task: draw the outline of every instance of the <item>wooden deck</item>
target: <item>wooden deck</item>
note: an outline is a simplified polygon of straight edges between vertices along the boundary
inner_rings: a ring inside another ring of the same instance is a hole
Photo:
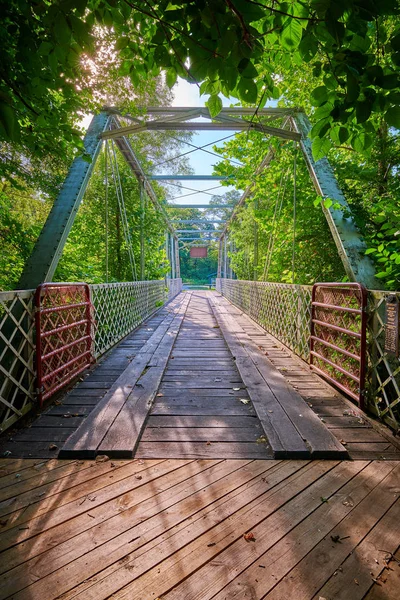
[[[296,458],[331,459],[338,458],[399,460],[400,454],[399,441],[384,427],[373,423],[352,404],[311,371],[307,365],[225,299],[213,292],[190,292],[182,294],[122,342],[68,394],[26,428],[4,437],[0,447],[0,452],[11,452],[11,457],[47,457],[56,455],[60,448],[62,458],[92,458],[101,453],[115,458],[136,457],[154,459],[178,458],[249,459]]]
[[[394,558],[400,543],[400,463],[393,461],[211,460],[179,460],[79,461],[2,459],[0,463],[0,598],[18,600],[89,599],[164,600],[292,599],[299,600],[397,600],[400,587],[400,565]]]

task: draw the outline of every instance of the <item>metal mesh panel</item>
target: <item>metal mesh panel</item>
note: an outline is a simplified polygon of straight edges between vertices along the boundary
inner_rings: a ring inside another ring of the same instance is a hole
[[[22,291],[0,292],[0,431],[4,431],[30,410],[33,404],[37,400],[36,387],[35,342],[35,323],[34,290]],[[127,335],[168,300],[176,296],[182,289],[182,279],[172,279],[167,282],[167,288],[164,280],[122,283],[91,285],[91,297],[94,308],[95,332],[95,357],[97,358]]]
[[[368,309],[369,317],[367,325],[368,360],[367,385],[368,392],[367,397],[367,408],[374,414],[378,416],[394,429],[400,428],[400,362],[398,358],[389,355],[384,351],[385,331],[385,299],[394,292],[370,291],[368,295]],[[400,292],[396,296],[400,301]]]
[[[35,378],[34,355],[35,349],[34,326],[34,290],[0,292],[0,432],[9,427],[30,410],[35,397]]]
[[[309,362],[309,347],[312,287],[286,284],[225,279],[221,278],[216,280],[216,289],[264,328],[306,361]],[[387,424],[396,430],[400,427],[400,363],[398,358],[388,355],[384,350],[385,326],[385,299],[392,292],[368,291],[367,351],[366,410],[378,416]],[[395,295],[400,301],[400,292]]]
[[[163,305],[165,298],[165,283],[163,279],[159,281],[141,281],[135,282],[91,285],[92,303],[94,307],[95,333],[95,357],[97,358],[137,327],[142,321]]]
[[[173,299],[176,295],[182,291],[182,279],[178,278],[174,279],[170,279],[167,281],[168,293],[168,300],[169,300]]]
[[[308,360],[309,356],[309,345],[311,310],[311,304],[312,286],[307,286],[226,279],[222,278],[217,280],[216,287],[227,299],[240,308],[262,327],[280,340],[303,359]]]

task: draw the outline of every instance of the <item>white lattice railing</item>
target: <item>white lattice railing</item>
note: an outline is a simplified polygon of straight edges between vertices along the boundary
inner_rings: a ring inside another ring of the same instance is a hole
[[[29,411],[36,400],[35,331],[34,289],[21,291],[0,292],[0,432],[8,428]],[[95,358],[100,356],[132,331],[166,302],[176,296],[182,290],[182,281],[178,279],[169,279],[167,283],[163,280],[91,285],[91,299],[94,306],[95,334]]]
[[[34,364],[35,341],[34,334],[34,309],[33,302],[34,290],[25,290],[21,291],[0,292],[0,432],[12,425],[30,410],[35,399],[35,379],[36,375]]]
[[[263,328],[278,339],[304,360],[309,361],[309,346],[312,286],[308,286],[226,279],[221,278],[216,281],[216,289],[247,314]],[[367,390],[366,405],[369,411],[379,417],[396,431],[400,426],[400,363],[398,358],[388,355],[384,350],[385,320],[385,298],[394,292],[368,291],[368,314],[369,312],[367,335]],[[396,297],[400,300],[400,293],[396,293]]]
[[[298,355],[307,361],[309,354],[309,346],[312,286],[308,286],[226,279],[221,278],[216,280],[216,289],[234,304],[240,308],[262,327],[281,341]]]

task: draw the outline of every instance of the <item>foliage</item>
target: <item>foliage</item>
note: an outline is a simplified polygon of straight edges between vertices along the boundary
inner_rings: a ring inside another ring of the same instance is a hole
[[[4,182],[0,194],[0,241],[1,245],[0,262],[0,290],[5,290],[13,287],[19,276],[25,261],[29,256],[49,209],[49,203],[48,198],[35,194],[33,190],[26,190],[12,189],[9,183]]]
[[[310,62],[316,77],[323,82],[308,89],[316,108],[314,138],[338,137],[342,143],[348,140],[356,149],[366,149],[373,141],[374,132],[373,115],[382,115],[388,126],[400,127],[400,94],[398,72],[400,61],[400,27],[397,20],[399,9],[398,0],[311,0],[306,2],[258,0],[160,0],[157,4],[144,0],[61,0],[29,2],[25,0],[11,0],[3,5],[0,41],[3,49],[0,89],[0,118],[2,139],[20,142],[32,151],[45,155],[56,144],[60,153],[71,140],[80,143],[74,126],[77,110],[96,105],[91,79],[84,76],[88,65],[79,57],[93,53],[97,26],[115,33],[119,75],[131,79],[135,87],[165,70],[168,85],[172,86],[179,75],[200,86],[202,93],[210,94],[208,105],[213,116],[218,113],[222,105],[219,94],[236,97],[243,103],[262,106],[269,98],[280,98],[281,87],[278,75],[282,64],[288,69]],[[321,148],[321,142],[315,142],[315,147]]]
[[[239,279],[253,279],[304,284],[313,283],[318,280],[342,280],[345,276],[344,270],[337,257],[337,251],[324,216],[321,210],[314,207],[315,195],[306,166],[297,154],[292,143],[273,141],[274,158],[270,163],[258,176],[254,178],[254,165],[259,164],[268,152],[259,133],[253,132],[249,136],[247,147],[247,157],[242,156],[247,134],[240,134],[233,140],[226,143],[223,153],[230,158],[240,158],[243,167],[235,167],[227,160],[219,164],[216,169],[218,174],[229,175],[234,174],[239,188],[243,190],[252,185],[251,193],[243,206],[237,210],[236,216],[230,227],[229,240],[234,246],[234,250],[229,253],[233,270]],[[296,153],[296,215],[294,218],[294,157]],[[255,242],[258,237],[258,253]]]
[[[140,278],[140,235],[143,227],[145,255],[145,268],[144,279],[158,279],[164,276],[168,270],[168,266],[164,245],[165,240],[164,222],[160,213],[156,211],[147,196],[143,204],[143,221],[140,199],[140,191],[138,182],[121,155],[116,155],[130,234],[130,240],[126,237],[123,226],[123,210],[119,204],[110,166],[110,156],[107,160],[107,169],[109,185],[105,185],[106,173],[106,154],[104,150],[97,163],[84,199],[70,234],[55,275],[55,280],[62,281],[81,280],[91,283],[122,281],[130,281]],[[130,241],[135,259],[133,273],[128,252],[128,245]]]

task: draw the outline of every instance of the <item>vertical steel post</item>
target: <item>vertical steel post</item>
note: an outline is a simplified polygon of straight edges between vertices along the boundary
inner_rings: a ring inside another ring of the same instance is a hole
[[[174,238],[175,256],[175,262],[176,278],[180,278],[181,277],[180,270],[180,261],[179,248],[179,244],[178,240],[175,236]]]
[[[171,268],[171,264],[169,250],[169,234],[168,230],[165,234],[165,246],[166,258],[169,263],[169,269],[166,275],[166,279],[170,279]]]
[[[170,247],[171,267],[171,275],[172,279],[175,279],[176,275],[176,257],[174,245],[174,239],[173,235],[170,235]]]
[[[365,256],[366,245],[356,225],[349,206],[338,184],[332,168],[326,157],[314,162],[309,134],[312,126],[304,113],[299,113],[290,119],[297,131],[302,134],[300,145],[310,175],[317,193],[324,199],[328,198],[333,200],[333,204],[327,209],[322,202],[322,207],[345,270],[350,280],[362,283],[369,289],[379,289],[380,283],[375,277],[375,268],[369,256]],[[337,204],[341,208],[336,208]]]
[[[145,192],[143,182],[139,180],[138,182],[139,186],[140,194],[140,279],[143,281],[145,278],[145,250],[144,231],[145,209]]]
[[[256,281],[258,280],[258,263],[259,259],[258,244],[259,241],[258,236],[258,223],[256,219],[254,217],[254,244],[253,267],[253,280]],[[258,201],[257,198],[254,202],[254,210],[258,210]]]
[[[218,261],[217,274],[217,278],[221,278],[222,274],[222,242],[223,238],[222,236],[219,240],[218,255]]]
[[[103,112],[98,115],[94,116],[90,124],[84,139],[85,154],[90,158],[89,162],[81,156],[74,159],[64,183],[56,199],[40,234],[33,251],[26,263],[18,285],[18,289],[31,289],[46,281],[51,281],[60,259],[67,239],[73,224],[101,148],[102,140],[98,137],[107,128],[110,116]]]
[[[223,277],[226,278],[227,278],[227,236],[224,236],[224,273]]]

